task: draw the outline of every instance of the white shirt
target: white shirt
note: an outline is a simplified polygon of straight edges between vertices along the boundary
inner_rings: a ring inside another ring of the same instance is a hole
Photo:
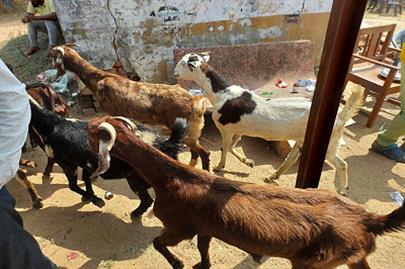
[[[28,127],[31,115],[27,92],[25,89],[25,85],[16,78],[6,66],[0,58],[0,189],[9,181],[14,177],[19,166],[19,160],[21,156],[21,149],[27,137]]]

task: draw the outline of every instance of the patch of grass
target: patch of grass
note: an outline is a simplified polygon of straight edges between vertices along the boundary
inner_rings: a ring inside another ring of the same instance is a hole
[[[12,66],[14,74],[22,81],[26,81],[31,80],[35,78],[37,74],[51,68],[51,60],[46,54],[48,43],[46,34],[39,33],[38,38],[38,43],[41,48],[37,53],[29,57],[25,56],[24,52],[28,49],[28,38],[26,34],[17,33],[15,36],[11,37],[8,41],[4,42],[3,47],[0,48],[0,58],[6,63]]]

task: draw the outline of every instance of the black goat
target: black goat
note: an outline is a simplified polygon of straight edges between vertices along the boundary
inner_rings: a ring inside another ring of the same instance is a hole
[[[88,122],[77,120],[66,119],[42,107],[30,100],[31,110],[32,111],[31,126],[40,136],[45,146],[45,153],[50,157],[61,167],[69,181],[69,188],[82,196],[82,200],[88,200],[100,208],[105,204],[103,200],[94,194],[90,177],[93,172],[95,172],[98,166],[98,156],[92,152],[88,144]],[[146,190],[151,187],[142,177],[126,163],[116,158],[112,158],[110,168],[104,173],[99,176],[105,179],[113,179],[126,178],[130,187],[139,197],[141,201],[139,206],[131,213],[131,217],[135,218],[141,216],[149,207],[154,202]],[[164,141],[156,139],[153,146],[175,159],[180,149],[182,140],[186,130],[186,121],[178,118],[172,128],[172,132],[171,136],[168,140]],[[85,182],[86,192],[77,185],[77,170],[79,166],[83,169],[83,181]]]

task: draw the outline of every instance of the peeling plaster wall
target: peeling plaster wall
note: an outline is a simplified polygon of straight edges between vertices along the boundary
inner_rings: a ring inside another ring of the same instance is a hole
[[[109,69],[119,59],[127,71],[136,71],[143,81],[166,82],[172,82],[173,57],[172,48],[207,47],[285,40],[309,39],[315,41],[317,58],[319,59],[330,11],[332,0],[223,0],[219,1],[209,0],[192,1],[187,0],[54,0],[59,18],[67,41],[77,43],[78,49],[85,58],[100,68]]]

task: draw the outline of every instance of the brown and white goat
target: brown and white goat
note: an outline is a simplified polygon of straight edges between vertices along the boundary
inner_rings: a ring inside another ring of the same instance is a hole
[[[201,87],[213,106],[212,119],[222,135],[222,153],[220,162],[215,170],[220,170],[224,168],[228,150],[243,163],[252,167],[254,166],[254,162],[235,150],[235,146],[243,136],[259,137],[267,140],[276,141],[293,140],[297,142],[283,163],[273,174],[266,178],[264,182],[269,182],[277,178],[285,172],[298,160],[304,140],[310,110],[312,102],[307,98],[280,98],[270,99],[260,96],[254,92],[236,85],[229,85],[207,62],[210,56],[203,56],[193,53],[189,53],[182,58],[176,66],[174,72],[175,76],[181,79],[194,81]],[[352,95],[337,117],[329,145],[326,160],[336,168],[335,184],[339,193],[344,194],[348,187],[347,164],[338,154],[339,141],[343,135],[343,130],[347,121],[356,114],[362,103],[363,97],[362,89],[357,89]]]
[[[184,240],[198,236],[198,247],[202,261],[193,268],[209,268],[211,264],[208,252],[210,241],[214,237],[248,252],[258,260],[262,255],[286,258],[290,260],[294,269],[330,269],[346,263],[351,269],[365,269],[370,268],[367,262],[367,256],[375,250],[375,236],[405,228],[405,205],[387,215],[379,215],[368,212],[360,206],[346,200],[347,199],[329,191],[316,189],[288,189],[267,185],[259,185],[229,180],[183,164],[171,159],[145,143],[130,129],[120,121],[109,117],[92,119],[89,124],[89,141],[93,150],[106,157],[109,153],[129,163],[154,188],[156,195],[154,213],[162,222],[165,228],[162,234],[153,240],[154,246],[167,260],[173,268],[183,268],[183,263],[168,250],[166,246],[174,246]],[[103,169],[108,169],[108,157],[101,162]]]
[[[209,152],[200,145],[199,140],[204,123],[204,115],[205,111],[204,100],[202,97],[194,97],[186,90],[177,85],[156,84],[132,81],[121,76],[100,70],[95,67],[86,61],[74,50],[67,46],[60,46],[53,49],[51,53],[53,57],[54,62],[59,74],[63,74],[67,70],[77,74],[86,86],[94,93],[101,105],[104,111],[112,115],[119,115],[134,119],[142,123],[165,126],[169,130],[173,125],[176,118],[184,118],[188,121],[189,127],[184,142],[191,150],[191,165],[196,165],[198,156],[201,157],[203,169],[209,170]]]

